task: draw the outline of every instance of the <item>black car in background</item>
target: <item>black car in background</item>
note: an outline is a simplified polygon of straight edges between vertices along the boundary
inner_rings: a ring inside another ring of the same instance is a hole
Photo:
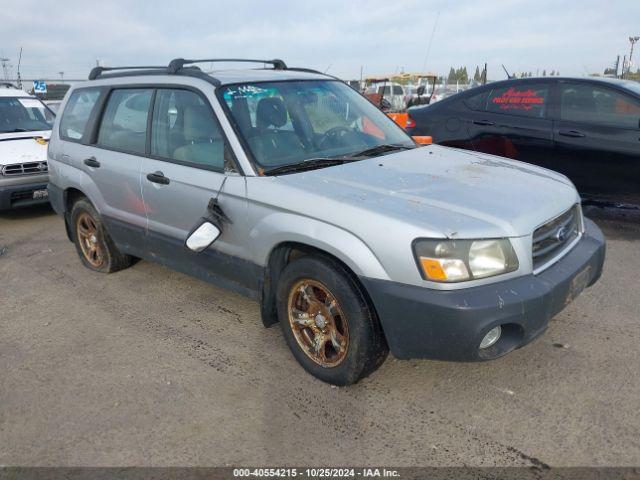
[[[411,108],[408,132],[412,135],[431,135],[435,143],[503,156],[542,166],[563,173],[572,180],[585,200],[640,208],[640,83],[604,78],[553,78],[514,79],[492,83],[466,91],[427,106]]]

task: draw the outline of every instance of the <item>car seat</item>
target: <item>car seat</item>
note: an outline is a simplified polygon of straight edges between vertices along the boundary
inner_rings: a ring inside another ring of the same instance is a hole
[[[205,105],[188,105],[184,112],[184,138],[186,144],[177,148],[174,152],[173,157],[177,160],[202,164],[223,169],[224,165],[224,142],[218,129],[214,123],[212,116]]]
[[[280,129],[288,122],[288,115],[286,107],[282,99],[274,97],[260,99],[256,111],[256,123],[257,133],[248,140],[254,154],[260,163],[266,165],[275,165],[283,163],[282,159],[289,157],[293,159],[297,156],[304,153],[305,149],[303,144],[298,136],[294,131]]]

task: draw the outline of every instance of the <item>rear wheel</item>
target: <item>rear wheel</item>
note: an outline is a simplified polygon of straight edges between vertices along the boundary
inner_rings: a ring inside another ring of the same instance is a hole
[[[278,289],[278,316],[286,341],[296,359],[309,373],[326,382],[337,385],[351,385],[376,370],[383,362],[388,352],[388,348],[378,321],[365,300],[360,288],[339,263],[328,258],[307,256],[297,259],[286,266],[280,278]]]
[[[86,267],[92,270],[105,273],[111,273],[125,268],[131,265],[132,257],[119,251],[106,231],[98,213],[88,199],[82,198],[74,203],[71,213],[71,231],[76,249],[81,260]]]

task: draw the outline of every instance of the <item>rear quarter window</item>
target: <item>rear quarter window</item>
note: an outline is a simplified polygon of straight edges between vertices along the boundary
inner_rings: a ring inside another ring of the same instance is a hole
[[[489,96],[487,104],[487,111],[492,112],[536,118],[545,118],[549,94],[549,89],[548,85],[540,84],[524,84],[494,89]]]
[[[83,138],[88,121],[93,110],[102,92],[100,88],[86,88],[73,91],[62,114],[59,130],[60,137],[65,140],[74,141],[79,141]]]

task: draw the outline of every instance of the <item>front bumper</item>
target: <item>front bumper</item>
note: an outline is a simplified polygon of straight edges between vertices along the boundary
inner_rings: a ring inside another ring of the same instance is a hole
[[[14,208],[46,203],[48,203],[48,197],[40,198],[34,198],[34,192],[41,190],[47,191],[47,182],[37,181],[38,182],[25,183],[14,185],[0,185],[0,211]]]
[[[601,274],[605,256],[605,242],[602,232],[592,221],[585,219],[586,232],[578,244],[562,259],[538,275],[529,275],[487,285],[458,290],[441,291],[369,278],[361,279],[375,306],[392,353],[399,359],[424,358],[454,361],[482,361],[499,357],[530,342],[547,328],[549,320],[557,314],[585,288],[596,282]],[[502,325],[502,336],[493,347],[479,350],[480,342],[489,330],[498,325]]]

